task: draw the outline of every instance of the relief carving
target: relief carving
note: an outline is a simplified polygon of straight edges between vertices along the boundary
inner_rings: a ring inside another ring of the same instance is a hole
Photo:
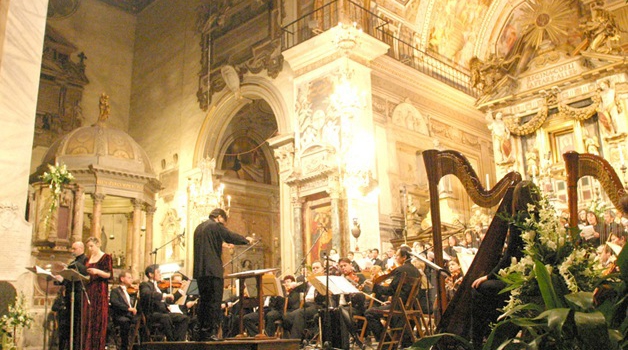
[[[426,120],[420,112],[413,106],[407,97],[405,101],[396,106],[392,113],[392,120],[394,124],[405,128],[409,130],[418,132],[424,135],[429,136],[429,132]]]

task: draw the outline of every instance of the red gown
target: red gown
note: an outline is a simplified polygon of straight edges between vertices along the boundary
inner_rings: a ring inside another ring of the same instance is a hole
[[[109,308],[108,291],[108,284],[109,280],[95,275],[90,275],[91,279],[86,285],[86,289],[90,304],[84,298],[83,307],[84,312],[82,317],[84,342],[84,350],[104,350],[106,343],[106,334],[108,322],[108,312]],[[87,263],[86,267],[99,269],[106,272],[112,273],[112,259],[110,254],[104,254],[97,263]]]

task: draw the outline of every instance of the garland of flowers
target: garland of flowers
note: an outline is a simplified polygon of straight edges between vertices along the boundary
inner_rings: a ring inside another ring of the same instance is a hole
[[[2,348],[13,349],[17,349],[17,339],[16,335],[18,330],[25,328],[30,328],[31,325],[34,319],[27,311],[24,294],[20,292],[20,295],[16,297],[15,303],[8,308],[8,314],[4,315],[0,318],[0,335],[3,340]]]
[[[66,166],[67,165],[63,164],[59,167],[58,163],[54,165],[48,164],[49,172],[44,172],[40,177],[44,183],[48,184],[51,191],[52,200],[49,208],[48,213],[46,220],[48,220],[58,205],[60,195],[62,191],[62,186],[69,183],[74,180],[74,176],[68,171]]]

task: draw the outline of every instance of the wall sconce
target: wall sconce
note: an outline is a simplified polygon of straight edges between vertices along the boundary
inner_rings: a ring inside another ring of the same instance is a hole
[[[358,218],[353,218],[353,225],[350,230],[352,232],[351,233],[356,240],[356,251],[359,251],[358,244],[358,239],[361,234],[361,230],[360,225],[358,221]]]

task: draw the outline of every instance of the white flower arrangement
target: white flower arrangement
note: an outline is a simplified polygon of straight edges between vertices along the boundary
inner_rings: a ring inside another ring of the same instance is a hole
[[[15,303],[9,306],[8,312],[9,313],[0,317],[0,334],[3,339],[3,348],[13,349],[17,348],[17,338],[16,336],[18,331],[24,328],[30,328],[34,319],[27,310],[24,293],[20,293],[16,298]]]
[[[601,271],[594,261],[595,255],[594,248],[582,247],[577,246],[577,233],[571,233],[564,227],[548,199],[543,196],[541,200],[536,206],[528,205],[528,217],[520,222],[513,219],[513,224],[521,229],[524,246],[524,257],[514,264],[500,271],[500,278],[508,284],[507,288],[511,294],[504,311],[507,313],[516,309],[516,306],[533,302],[539,297],[538,285],[534,271],[536,261],[542,263],[550,275],[556,272],[561,277],[565,290],[573,293],[582,291],[591,292],[595,289],[596,284],[602,279]]]
[[[44,172],[40,177],[44,183],[48,184],[51,191],[52,200],[50,205],[46,219],[48,221],[50,217],[58,206],[59,198],[61,194],[63,185],[68,184],[75,179],[73,175],[68,171],[65,164],[60,165],[60,167],[58,163],[54,165],[55,166],[48,164],[49,172]]]

